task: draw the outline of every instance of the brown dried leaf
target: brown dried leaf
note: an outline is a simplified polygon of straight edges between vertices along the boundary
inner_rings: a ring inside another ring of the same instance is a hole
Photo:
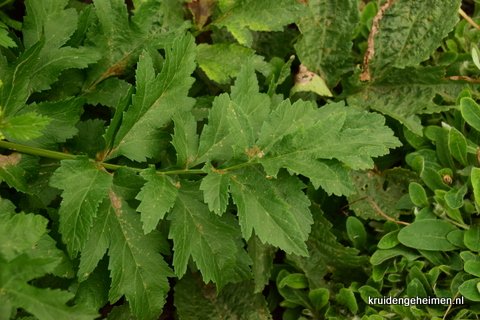
[[[194,17],[195,23],[197,30],[201,29],[204,26],[211,14],[211,10],[215,5],[216,0],[190,0],[188,4],[188,7]]]
[[[4,169],[6,169],[6,167],[8,164],[12,165],[16,165],[20,162],[21,158],[22,157],[20,153],[13,153],[7,156],[1,155],[0,156],[0,167]]]

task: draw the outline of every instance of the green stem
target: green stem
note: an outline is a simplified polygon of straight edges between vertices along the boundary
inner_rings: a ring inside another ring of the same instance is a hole
[[[63,160],[72,159],[76,159],[76,155],[69,154],[60,152],[54,151],[33,147],[18,144],[5,141],[0,141],[0,147],[8,149],[33,155],[36,155],[52,159]]]
[[[0,8],[4,6],[13,1],[14,0],[7,0],[1,3],[0,4]]]
[[[77,155],[70,154],[49,150],[33,147],[23,145],[9,142],[5,141],[0,141],[0,148],[3,148],[28,154],[35,155],[52,159],[61,160],[75,160],[77,157]],[[157,171],[158,174],[167,175],[197,174],[205,174],[207,173],[200,169],[187,169],[183,170]],[[94,162],[106,169],[114,171],[124,166],[101,162],[90,159],[91,162]],[[231,171],[243,167],[255,164],[258,162],[247,162],[238,165],[227,168],[221,169],[227,171]],[[128,168],[137,172],[141,172],[145,169],[130,167]]]

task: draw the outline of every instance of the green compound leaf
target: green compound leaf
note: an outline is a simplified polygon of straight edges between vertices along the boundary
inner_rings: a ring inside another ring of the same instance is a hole
[[[230,189],[233,200],[238,207],[239,220],[244,239],[250,239],[253,230],[263,243],[268,243],[278,247],[287,252],[307,256],[306,243],[312,221],[311,215],[308,209],[309,202],[301,190],[305,186],[295,177],[291,177],[283,172],[279,175],[278,179],[269,179],[257,168],[248,167],[244,170],[230,175]]]
[[[5,48],[12,47],[17,47],[16,43],[12,40],[9,36],[8,28],[4,23],[0,22],[0,46],[7,47]]]
[[[35,139],[27,141],[21,141],[9,137],[9,141],[23,144],[39,148],[44,148],[56,150],[58,149],[57,143],[64,142],[68,139],[72,138],[78,131],[75,126],[80,119],[80,115],[83,110],[83,107],[85,100],[81,98],[71,98],[66,100],[54,102],[49,102],[33,103],[26,106],[17,114],[35,113],[51,120],[44,130],[40,131],[41,136]]]
[[[24,107],[27,100],[30,94],[29,86],[31,73],[37,63],[42,49],[45,43],[43,37],[42,39],[26,50],[12,63],[8,66],[5,60],[5,64],[0,64],[0,71],[2,75],[2,79],[1,80],[3,84],[0,88],[0,106],[2,106],[2,111],[5,116],[13,116]]]
[[[60,225],[59,229],[62,234],[62,238],[66,245],[71,258],[75,258],[79,252],[84,248],[89,233],[99,204],[107,194],[112,182],[112,176],[96,167],[95,164],[86,159],[79,160],[62,160],[61,167],[56,170],[50,181],[51,186],[64,190],[62,194],[63,200],[61,204],[59,212],[60,218]]]
[[[204,162],[208,160],[230,160],[233,156],[233,151],[232,146],[235,142],[232,135],[230,133],[229,123],[227,117],[227,112],[230,101],[228,94],[222,94],[219,96],[215,97],[208,119],[208,123],[204,128],[199,141],[198,158],[196,164]]]
[[[32,314],[38,319],[81,320],[90,320],[98,316],[96,312],[83,306],[67,306],[67,302],[73,298],[73,294],[67,291],[36,288],[29,283],[33,280],[42,277],[48,273],[54,273],[61,262],[61,251],[55,247],[55,242],[45,234],[47,230],[44,218],[31,214],[6,214],[1,214],[2,226],[12,227],[2,231],[2,235],[11,236],[0,249],[0,303],[2,311],[2,316],[13,317],[17,308],[21,308]],[[53,242],[53,246],[49,245],[49,239]],[[19,238],[22,233],[25,237]],[[14,244],[10,242],[17,240]]]
[[[358,6],[357,1],[353,0],[309,0],[307,8],[307,14],[300,19],[298,26],[302,34],[300,40],[296,43],[295,48],[301,62],[311,71],[319,75],[326,83],[328,87],[332,88],[337,84],[342,74],[350,70],[352,65],[350,52],[352,47],[352,38],[355,28],[359,21]]]
[[[223,172],[212,167],[207,164],[204,169],[209,174],[201,180],[200,190],[204,191],[204,200],[208,205],[209,209],[214,212],[218,215],[222,215],[225,211],[227,207],[229,196],[229,188],[230,176],[225,172]]]
[[[288,100],[284,100],[275,110],[271,112],[262,127],[260,136],[256,144],[266,153],[279,141],[286,135],[292,133],[302,126],[302,125],[306,127],[311,126],[316,118],[316,107],[310,102],[306,102],[302,100],[299,100],[293,104]]]
[[[172,138],[172,144],[175,148],[177,152],[177,165],[188,169],[196,158],[198,147],[198,136],[196,132],[197,126],[195,119],[192,113],[188,111],[175,113],[173,119],[175,126],[175,132]]]
[[[27,48],[31,46],[45,37],[45,45],[42,49],[38,62],[33,70],[31,70],[31,80],[29,86],[31,91],[38,91],[50,89],[50,85],[57,80],[62,70],[73,68],[84,68],[100,59],[99,53],[94,50],[90,50],[84,47],[74,48],[68,46],[64,46],[76,29],[78,17],[75,9],[72,8],[64,9],[68,2],[67,0],[48,0],[39,2],[34,0],[30,0],[25,2],[27,12],[23,26],[24,42]]]
[[[19,214],[8,214],[3,211],[0,215],[0,255],[4,260],[8,261],[12,260],[23,252],[37,243],[42,235],[45,234],[48,221],[43,217],[39,215],[21,213]]]
[[[16,153],[16,152],[6,156],[0,155],[0,176],[10,187],[15,189],[21,192],[29,194],[31,193],[27,184],[27,180],[31,177],[37,175],[39,171],[39,158],[35,156],[24,154]]]
[[[177,198],[178,192],[178,188],[173,185],[170,178],[163,175],[157,174],[154,167],[150,167],[142,172],[141,175],[147,181],[136,197],[136,199],[142,201],[136,210],[141,213],[141,219],[143,223],[143,227],[145,234],[146,234],[155,229],[158,223],[173,206]]]
[[[188,111],[193,107],[195,100],[186,96],[193,81],[191,74],[195,68],[195,44],[192,36],[184,36],[175,40],[172,46],[166,47],[166,61],[160,74],[156,77],[151,57],[148,52],[144,51],[138,64],[136,75],[137,83],[136,92],[132,99],[132,104],[124,114],[122,123],[116,137],[110,159],[122,154],[135,161],[144,161],[148,158],[156,156],[160,150],[162,136],[158,129],[169,121],[176,112]]]
[[[307,127],[302,126],[293,132],[284,136],[282,140],[277,142],[267,154],[259,160],[269,175],[275,176],[280,168],[284,167],[306,176],[316,178],[315,167],[315,159],[330,159],[335,158],[353,168],[358,169],[372,167],[373,163],[371,158],[388,153],[388,148],[393,148],[400,145],[399,141],[393,136],[391,131],[384,124],[384,119],[381,115],[355,111],[340,104],[330,104],[319,109],[316,122],[312,125]]]
[[[173,263],[177,276],[181,277],[185,274],[190,256],[191,256],[202,273],[205,284],[212,280],[220,288],[230,281],[226,276],[236,265],[236,255],[239,250],[233,239],[234,235],[238,233],[236,229],[222,221],[218,216],[211,212],[206,205],[198,200],[198,198],[202,199],[201,193],[198,189],[198,185],[187,181],[182,181],[177,200],[173,209],[169,214],[168,218],[171,222],[169,238],[173,239],[174,245],[173,249],[174,253]]]
[[[258,69],[262,68],[265,63],[261,56],[254,55],[255,51],[240,45],[232,43],[228,44],[224,43],[220,43],[211,45],[203,43],[197,46],[197,61],[199,66],[207,75],[210,79],[220,84],[226,84],[230,83],[231,79],[237,76],[238,73],[248,58],[253,57],[253,65]]]
[[[108,268],[111,272],[112,281],[109,293],[109,302],[114,303],[124,295],[129,302],[133,313],[138,319],[149,320],[158,317],[162,310],[169,287],[167,276],[174,276],[159,253],[160,249],[160,233],[156,230],[144,236],[140,217],[135,212],[122,198],[118,196],[110,189],[108,195],[99,206],[98,215],[96,219],[86,245],[82,253],[79,272],[80,281],[86,279],[94,269],[108,248],[109,262]]]
[[[248,253],[253,262],[252,266],[252,270],[255,286],[254,292],[257,293],[262,292],[265,287],[269,282],[273,265],[273,261],[275,254],[277,250],[274,246],[267,244],[262,243],[259,238],[254,234],[248,241]]]
[[[102,81],[109,77],[122,75],[137,62],[138,57],[144,49],[150,46],[161,46],[165,44],[167,35],[171,35],[162,26],[162,1],[154,0],[146,2],[136,10],[134,14],[130,19],[126,4],[123,0],[95,0],[94,13],[98,19],[97,22],[90,27],[86,35],[86,44],[90,50],[96,50],[101,54],[101,59],[89,69],[87,80],[83,87],[88,91],[91,91]],[[183,27],[178,30],[183,32]]]
[[[255,31],[282,31],[284,26],[294,22],[304,14],[305,7],[296,0],[267,0],[263,1],[247,0],[241,0],[234,3],[232,7],[222,10],[222,16],[214,24],[219,27],[226,26],[240,44],[246,45],[248,47],[252,44],[253,38],[250,30]]]
[[[430,0],[426,1],[407,0],[399,2],[395,2],[384,12],[383,16],[379,21],[379,28],[374,37],[374,56],[370,64],[374,77],[378,77],[383,74],[387,74],[390,66],[398,68],[404,68],[410,66],[414,66],[427,59],[437,49],[440,42],[453,28],[458,20],[458,12],[461,2],[460,0]]]
[[[444,220],[436,220],[426,219],[417,221],[399,231],[398,240],[404,245],[412,248],[425,250],[438,251],[446,251],[455,250],[457,247],[450,243],[447,238],[448,234],[457,229],[451,224]]]

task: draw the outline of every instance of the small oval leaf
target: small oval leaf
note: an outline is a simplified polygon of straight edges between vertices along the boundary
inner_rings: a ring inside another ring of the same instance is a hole
[[[466,97],[461,99],[460,104],[461,111],[462,115],[466,122],[476,129],[480,131],[480,106],[472,99],[468,97]]]
[[[419,220],[404,228],[399,233],[398,238],[401,243],[406,246],[418,249],[438,251],[447,251],[456,249],[458,248],[448,241],[447,236],[448,234],[456,229],[453,225],[443,220]]]

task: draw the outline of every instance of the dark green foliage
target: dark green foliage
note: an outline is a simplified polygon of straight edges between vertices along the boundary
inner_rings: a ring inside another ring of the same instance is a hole
[[[480,315],[480,210],[480,155],[479,58],[480,32],[458,18],[461,0],[395,1],[303,0],[94,0],[91,5],[75,0],[25,0],[24,21],[14,21],[22,5],[5,1],[0,8],[0,72],[0,319],[96,319],[101,317],[109,319],[300,319],[474,319]],[[462,304],[378,303],[370,299],[387,297],[407,299],[419,297],[463,299]],[[478,23],[478,3],[472,18]]]

